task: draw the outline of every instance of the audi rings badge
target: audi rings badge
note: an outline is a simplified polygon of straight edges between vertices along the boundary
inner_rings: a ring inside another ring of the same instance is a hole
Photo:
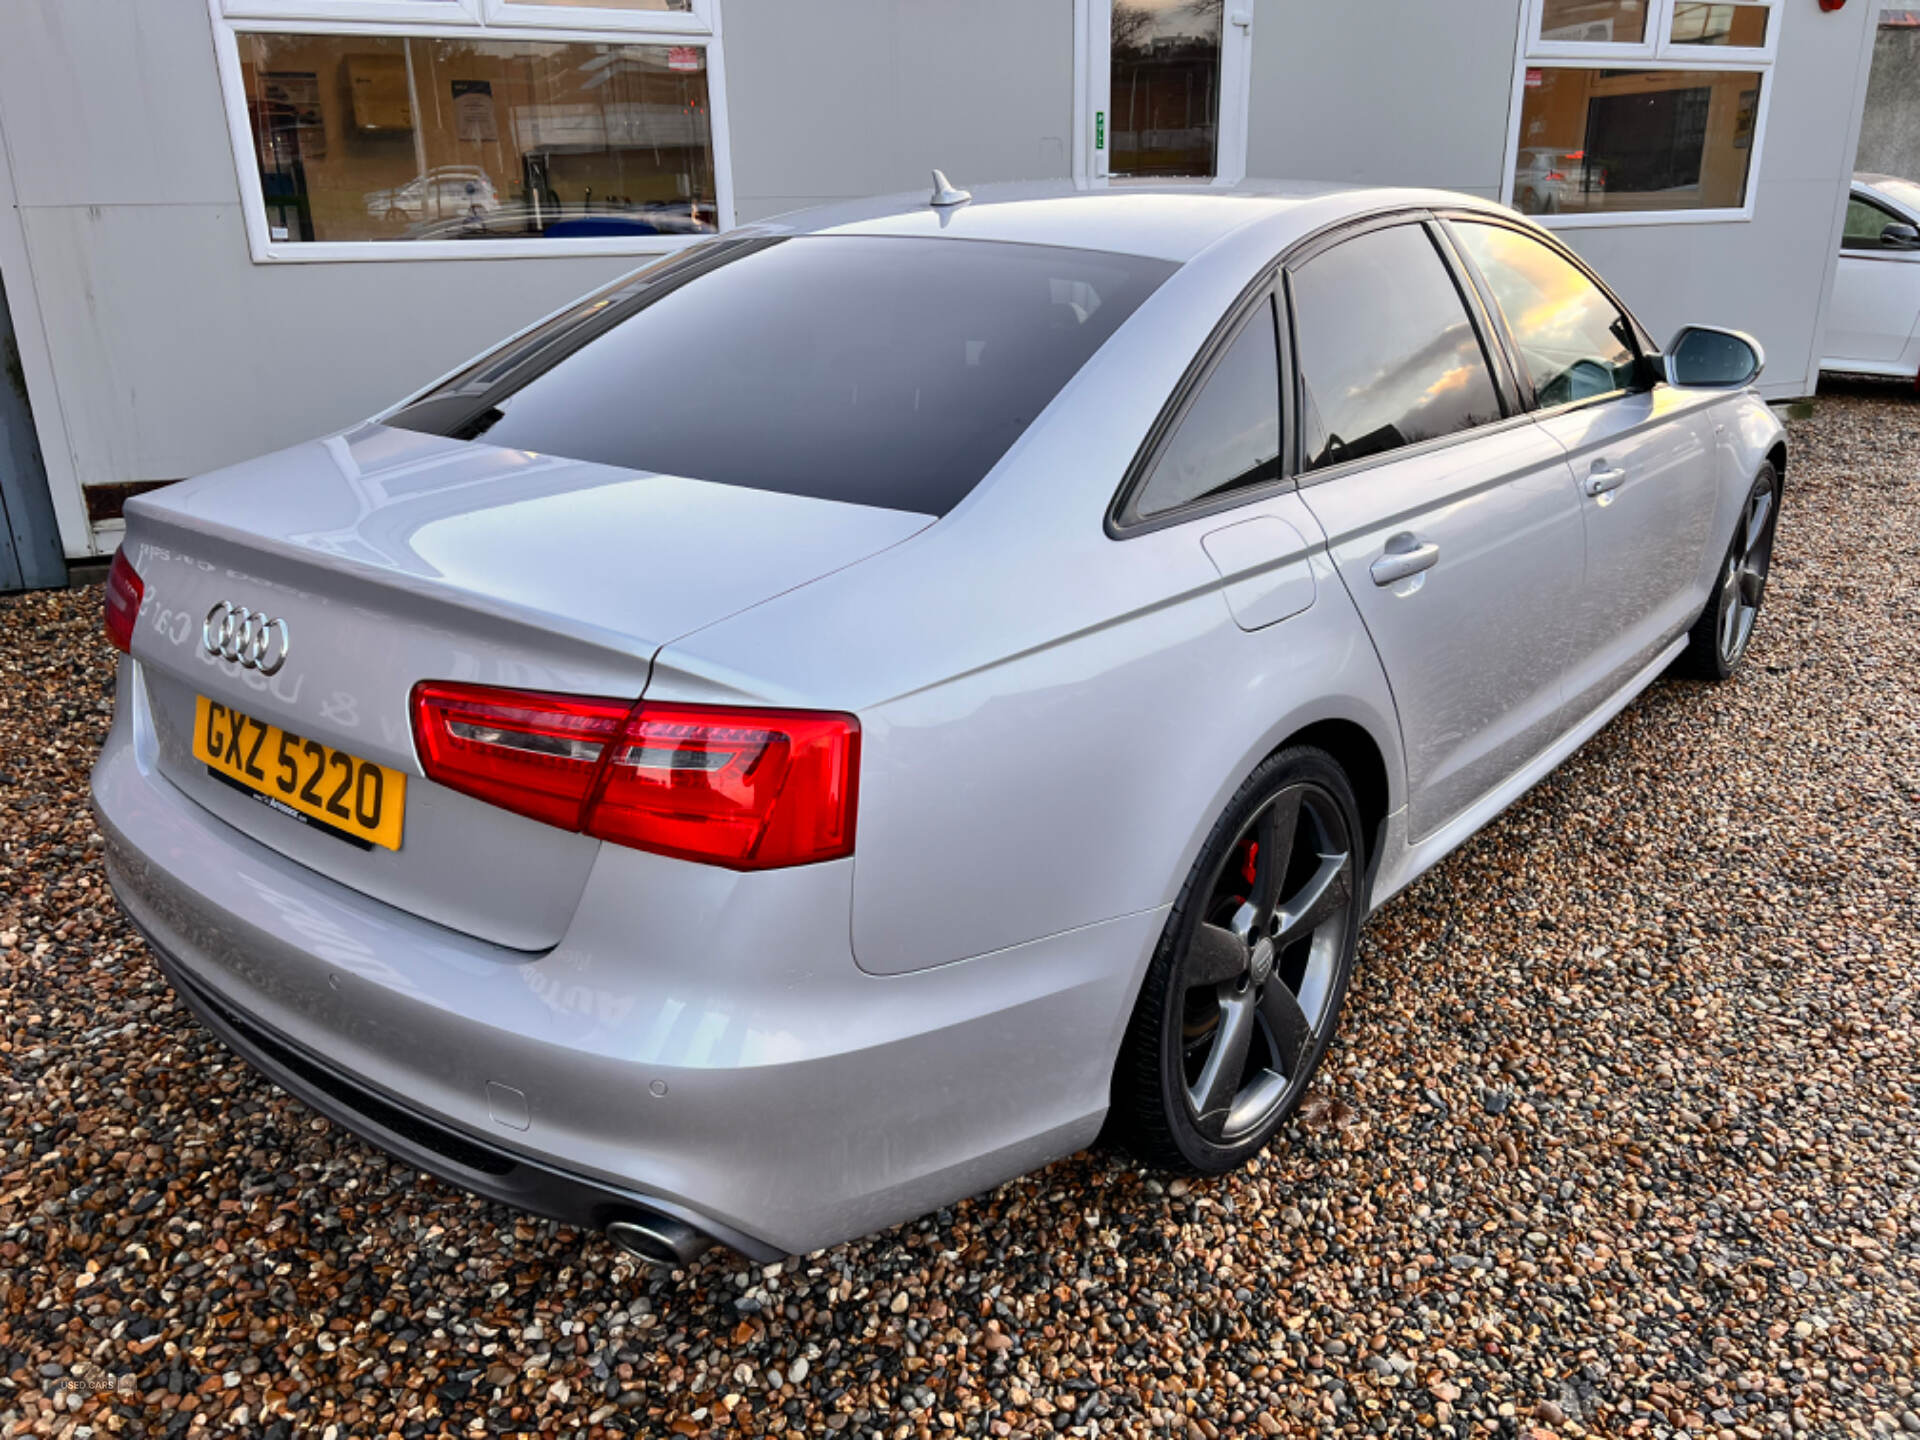
[[[211,608],[203,625],[203,646],[208,653],[269,677],[276,674],[286,662],[290,641],[289,629],[284,619],[275,618],[223,600]]]

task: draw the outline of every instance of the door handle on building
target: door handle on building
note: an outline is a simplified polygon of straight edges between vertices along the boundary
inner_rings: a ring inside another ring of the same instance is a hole
[[[1437,563],[1439,552],[1438,544],[1417,542],[1411,534],[1395,535],[1389,542],[1386,552],[1374,561],[1370,569],[1371,578],[1377,586],[1387,586],[1429,569]]]
[[[1607,467],[1602,464],[1596,464],[1587,477],[1583,487],[1586,495],[1596,497],[1611,492],[1624,482],[1627,473],[1623,468]]]

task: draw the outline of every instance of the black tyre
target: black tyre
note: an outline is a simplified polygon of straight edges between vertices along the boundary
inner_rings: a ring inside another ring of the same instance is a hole
[[[1296,1107],[1333,1036],[1353,966],[1362,913],[1364,863],[1358,807],[1348,779],[1330,755],[1310,747],[1291,747],[1268,758],[1243,784],[1212,831],[1169,917],[1132,1016],[1115,1075],[1110,1133],[1148,1163],[1195,1173],[1220,1173],[1238,1166],[1262,1148]]]
[[[1688,645],[1675,667],[1694,677],[1719,682],[1730,677],[1745,654],[1762,605],[1771,560],[1781,495],[1781,481],[1771,463],[1761,466],[1740,515],[1714,587],[1701,614],[1689,633]]]

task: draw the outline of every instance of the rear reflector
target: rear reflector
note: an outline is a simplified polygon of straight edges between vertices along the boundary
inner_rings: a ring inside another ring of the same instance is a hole
[[[116,550],[105,585],[105,628],[107,636],[114,647],[124,653],[130,652],[132,632],[142,602],[144,590],[143,582],[123,552]]]
[[[859,722],[848,714],[652,704],[424,681],[412,691],[413,726],[423,770],[433,781],[543,822],[645,850],[738,869],[767,869],[837,858],[853,852],[859,757]]]

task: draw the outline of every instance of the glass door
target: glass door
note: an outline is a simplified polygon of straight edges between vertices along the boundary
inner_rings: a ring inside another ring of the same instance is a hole
[[[1236,181],[1244,174],[1251,0],[1247,0],[1083,0],[1087,6],[1088,72],[1092,117],[1087,173],[1096,179]]]

